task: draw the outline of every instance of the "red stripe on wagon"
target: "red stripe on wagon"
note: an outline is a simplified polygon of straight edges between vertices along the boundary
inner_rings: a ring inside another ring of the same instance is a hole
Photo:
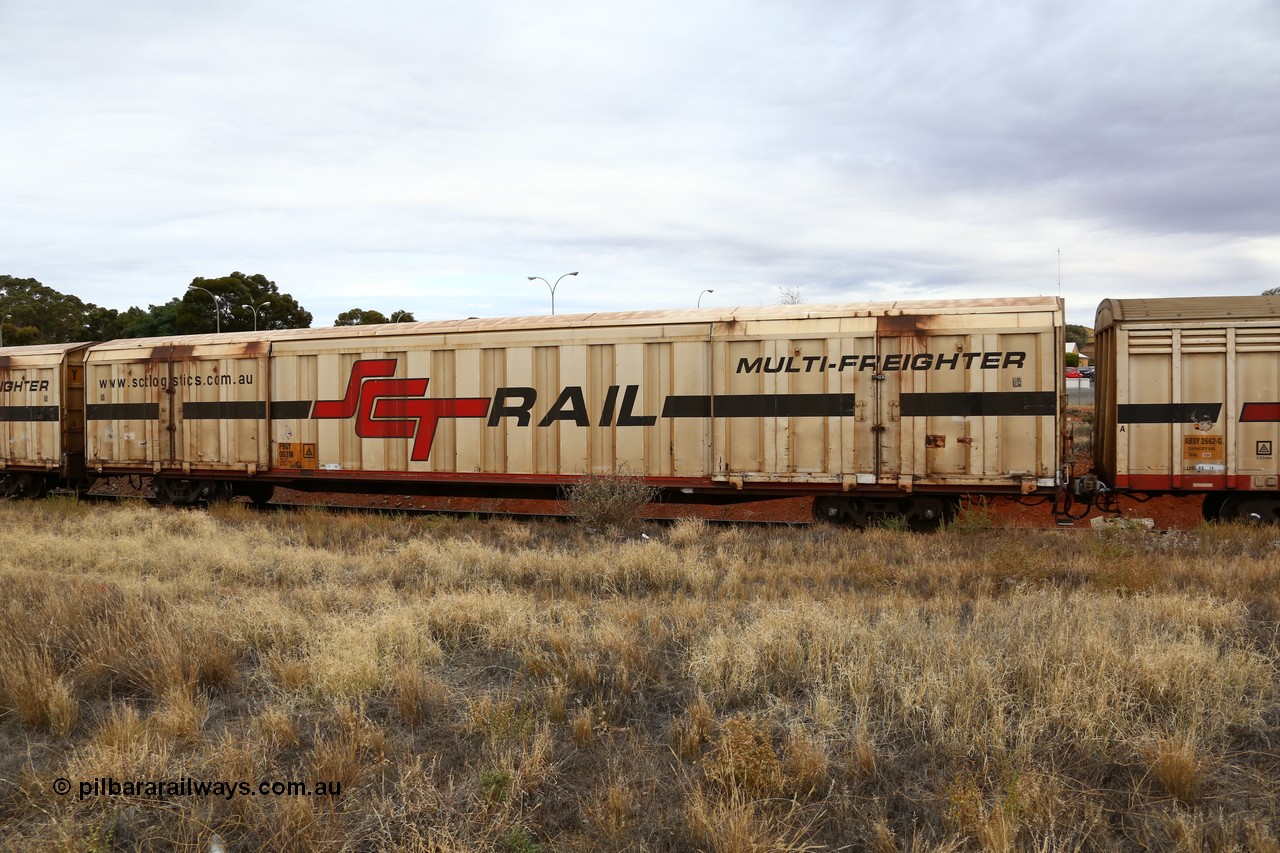
[[[1240,422],[1280,422],[1280,402],[1251,402],[1243,404],[1240,417]]]

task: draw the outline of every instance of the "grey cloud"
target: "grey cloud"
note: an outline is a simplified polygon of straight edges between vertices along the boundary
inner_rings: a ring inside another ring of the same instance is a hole
[[[565,304],[662,307],[708,286],[746,302],[773,301],[778,286],[801,286],[812,302],[890,292],[931,297],[986,291],[1053,292],[1055,248],[1071,248],[1077,285],[1141,289],[1161,278],[1191,290],[1220,268],[1245,292],[1278,275],[1280,113],[1271,105],[1280,75],[1276,12],[1262,1],[1217,8],[1204,4],[947,5],[929,1],[665,4],[635,7],[479,2],[449,8],[408,2],[281,4],[49,3],[13,0],[0,9],[0,47],[12,72],[0,79],[0,112],[21,122],[25,133],[0,139],[0,250],[12,270],[109,304],[162,300],[195,275],[260,270],[288,289],[295,274],[316,304],[345,300],[357,279],[368,298],[442,317],[397,299],[418,292],[438,311],[477,314],[476,300],[511,313],[543,307],[522,276],[589,266]]]

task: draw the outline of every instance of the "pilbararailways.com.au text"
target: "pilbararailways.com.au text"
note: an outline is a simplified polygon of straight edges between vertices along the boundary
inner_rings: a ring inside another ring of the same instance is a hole
[[[293,780],[267,780],[255,783],[243,781],[215,780],[203,780],[186,777],[179,779],[133,779],[119,780],[112,777],[99,777],[89,780],[80,780],[74,786],[79,800],[95,797],[130,797],[156,799],[174,799],[186,797],[219,797],[228,801],[241,796],[271,796],[340,797],[342,792],[342,782],[337,780],[319,780],[312,782]],[[73,791],[72,781],[59,777],[53,784],[55,794],[69,795]]]

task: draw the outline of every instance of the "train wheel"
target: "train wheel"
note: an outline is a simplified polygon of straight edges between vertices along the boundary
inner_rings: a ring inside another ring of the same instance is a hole
[[[153,488],[157,502],[166,505],[180,505],[188,501],[186,486],[190,485],[188,481],[184,481],[158,477],[153,479]]]
[[[48,493],[49,483],[42,475],[25,473],[16,473],[5,476],[0,483],[0,491],[6,499],[39,499]]]
[[[22,475],[15,475],[11,474],[5,476],[0,482],[0,491],[5,499],[16,499],[22,497],[22,491],[20,479]]]
[[[815,500],[813,511],[817,520],[864,529],[873,523],[889,527],[905,526],[918,532],[932,532],[953,521],[959,513],[959,502],[957,498],[956,497],[890,498],[858,500],[834,497],[823,497]]]
[[[269,483],[251,483],[238,484],[235,490],[237,494],[245,496],[256,506],[264,506],[270,502],[274,494],[275,486]]]
[[[220,503],[230,500],[234,493],[233,484],[223,481],[203,481],[200,485],[199,499],[209,504]]]
[[[1206,495],[1202,507],[1202,516],[1205,521],[1210,521],[1225,520],[1221,514],[1224,502],[1228,499],[1228,495],[1218,492],[1213,492]]]
[[[906,516],[911,529],[920,532],[934,532],[941,529],[943,525],[952,523],[958,514],[959,507],[958,500],[951,498],[926,498],[912,502]]]
[[[813,510],[815,520],[836,524],[841,523],[847,502],[836,498],[824,498],[815,498]]]
[[[230,483],[210,480],[202,481],[168,478],[156,478],[153,482],[157,502],[178,506],[189,506],[200,502],[215,503],[229,499],[232,493]]]
[[[1235,495],[1228,498],[1222,504],[1219,517],[1224,520],[1241,522],[1251,524],[1280,524],[1280,495],[1262,493]]]
[[[813,512],[816,520],[862,529],[868,526],[868,518],[865,508],[861,502],[845,498],[829,497],[815,499]]]

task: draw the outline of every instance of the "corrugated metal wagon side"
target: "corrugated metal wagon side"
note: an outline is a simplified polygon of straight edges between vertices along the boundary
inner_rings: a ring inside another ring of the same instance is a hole
[[[359,488],[392,482],[401,488],[455,493],[549,494],[587,474],[629,472],[676,494],[688,491],[711,501],[780,495],[821,495],[820,514],[861,524],[876,514],[904,514],[926,523],[941,520],[967,492],[1028,494],[1052,492],[1062,452],[1056,422],[1061,399],[1062,306],[1057,299],[821,306],[522,318],[272,333],[270,426],[273,445],[271,479],[309,488]]]
[[[230,496],[234,492],[269,498],[269,486],[257,486],[257,475],[269,466],[268,371],[269,343],[259,335],[244,334],[116,341],[93,346],[86,359],[86,463],[92,472],[107,475],[134,474],[154,476],[157,498],[180,503]]]
[[[1122,491],[1204,495],[1204,517],[1280,521],[1280,305],[1278,297],[1206,297],[1191,299],[1105,300],[1098,308],[1096,324],[1099,361],[1095,446],[1097,474],[1107,486]]]
[[[51,487],[73,485],[84,476],[84,438],[82,412],[84,354],[89,344],[77,343],[4,348],[0,354],[0,440],[4,443],[0,456],[0,489],[8,497],[40,497]]]
[[[397,483],[446,491],[472,486],[496,495],[501,490],[550,493],[586,474],[625,471],[670,485],[678,483],[710,487],[709,418],[680,418],[662,408],[669,397],[707,399],[709,323],[665,323],[655,316],[649,322],[601,323],[578,318],[533,319],[465,324],[424,324],[288,333],[273,340],[272,366],[274,474],[335,484],[363,482]]]
[[[110,342],[92,347],[86,360],[86,462],[94,474],[152,474],[161,498],[181,503],[245,494],[264,501],[274,484],[321,491],[389,491],[466,495],[553,497],[586,475],[623,473],[641,477],[673,499],[725,502],[779,496],[812,496],[819,517],[859,524],[894,514],[928,527],[954,513],[960,494],[1052,494],[1063,454],[1056,420],[1061,406],[1062,302],[1036,298],[600,314],[422,323]]]

